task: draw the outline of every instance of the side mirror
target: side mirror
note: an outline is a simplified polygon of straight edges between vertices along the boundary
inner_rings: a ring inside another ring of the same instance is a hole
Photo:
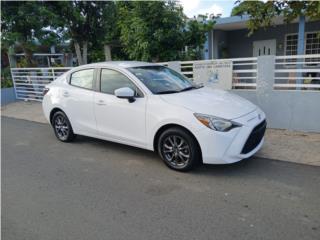
[[[117,96],[118,98],[122,98],[129,99],[127,100],[131,103],[135,101],[135,97],[134,99],[135,93],[131,88],[127,87],[122,87],[124,88],[119,88],[114,91],[115,96]]]

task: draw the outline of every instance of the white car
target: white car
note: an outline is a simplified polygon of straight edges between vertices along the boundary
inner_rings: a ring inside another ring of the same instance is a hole
[[[224,164],[233,163],[251,156],[261,148],[266,127],[265,114],[256,106],[250,102],[236,95],[223,91],[197,85],[179,73],[161,65],[142,62],[125,61],[121,62],[108,62],[85,65],[73,69],[64,74],[48,85],[44,89],[43,108],[44,114],[53,127],[56,137],[63,142],[71,141],[78,134],[129,145],[158,152],[166,165],[173,169],[183,171],[189,170],[199,163],[216,164]]]

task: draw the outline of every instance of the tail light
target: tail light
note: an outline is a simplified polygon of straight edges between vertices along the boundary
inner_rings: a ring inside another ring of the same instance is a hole
[[[50,89],[48,88],[44,88],[43,92],[43,96],[45,96],[48,92]]]

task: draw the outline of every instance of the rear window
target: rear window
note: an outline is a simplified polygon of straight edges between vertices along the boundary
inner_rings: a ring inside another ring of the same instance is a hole
[[[82,70],[72,73],[70,83],[71,85],[83,88],[89,89],[93,89],[94,71],[94,69],[84,69],[86,70]]]

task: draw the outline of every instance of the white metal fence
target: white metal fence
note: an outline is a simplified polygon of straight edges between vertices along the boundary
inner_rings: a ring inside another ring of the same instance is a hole
[[[256,80],[257,82],[257,59],[256,57],[252,57],[250,58],[240,58],[232,59],[233,65],[233,75],[232,83],[233,89],[255,89],[257,85]]]
[[[316,54],[312,55],[285,56],[276,56],[275,59],[274,88],[276,90],[320,90],[320,54]]]
[[[274,82],[273,86],[274,90],[320,90],[320,54],[313,55],[279,56],[275,57],[275,71],[269,74],[274,74]],[[14,84],[17,99],[32,100],[41,101],[44,86],[52,81],[65,72],[72,68],[61,67],[59,68],[11,68],[12,77]],[[255,90],[257,85],[257,76],[258,70],[257,57],[251,57],[249,58],[245,58],[223,59],[232,61],[233,70],[232,89],[250,89]],[[211,60],[202,60],[198,61],[183,61],[179,62],[181,72],[192,80],[193,78],[193,64],[196,62],[207,62]],[[162,65],[168,65],[168,62],[163,62]]]
[[[16,99],[41,101],[43,96],[43,90],[44,86],[54,80],[65,72],[72,68],[59,67],[61,68],[11,68],[11,72],[15,90],[16,95]]]
[[[232,83],[233,89],[255,89],[256,87],[257,69],[257,57],[250,57],[248,58],[244,58],[222,59],[219,60],[227,60],[232,61],[233,71],[232,77],[233,75]],[[193,79],[193,64],[196,62],[209,62],[212,60],[200,60],[196,61],[179,61],[180,65],[181,73],[182,73],[186,76],[191,79]],[[168,66],[168,62],[163,62],[159,64],[162,64]]]

